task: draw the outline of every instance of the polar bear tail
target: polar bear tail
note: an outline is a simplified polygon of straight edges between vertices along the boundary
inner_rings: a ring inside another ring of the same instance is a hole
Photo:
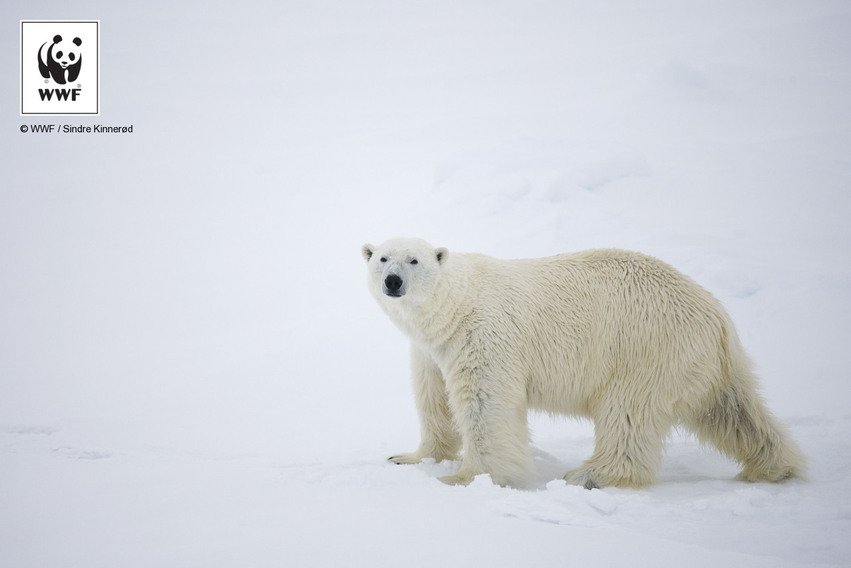
[[[784,425],[771,414],[757,389],[757,381],[752,371],[750,362],[740,343],[729,320],[722,324],[721,344],[721,380],[719,386],[710,397],[708,405],[703,407],[690,425],[701,441],[714,445],[724,454],[742,464],[743,469],[737,478],[752,482],[780,482],[789,478],[805,478],[805,459]]]

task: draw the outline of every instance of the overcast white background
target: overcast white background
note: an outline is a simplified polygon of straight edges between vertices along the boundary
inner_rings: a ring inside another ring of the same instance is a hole
[[[844,565],[850,556],[851,356],[851,9],[846,2],[722,2],[147,2],[3,2],[0,72],[0,566],[17,566],[538,565]],[[554,481],[591,453],[593,428],[578,421],[533,417],[538,487],[529,493],[495,487],[485,478],[462,490],[435,481],[455,464],[392,467],[384,457],[416,447],[418,428],[407,375],[407,345],[368,295],[360,245],[401,235],[422,237],[439,246],[512,258],[607,246],[642,250],[672,263],[711,290],[727,306],[758,369],[769,405],[789,425],[810,460],[810,481],[777,486],[734,482],[736,467],[683,433],[673,434],[658,485],[645,491],[579,490]],[[95,118],[18,116],[19,19],[100,19],[101,115]],[[21,124],[134,125],[134,134],[21,134]]]

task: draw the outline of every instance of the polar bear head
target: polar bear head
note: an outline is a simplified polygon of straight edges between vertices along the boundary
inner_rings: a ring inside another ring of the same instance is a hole
[[[366,244],[362,246],[362,254],[368,265],[370,291],[383,306],[389,303],[422,303],[429,300],[448,257],[447,248],[435,248],[422,239],[396,238],[377,246]]]

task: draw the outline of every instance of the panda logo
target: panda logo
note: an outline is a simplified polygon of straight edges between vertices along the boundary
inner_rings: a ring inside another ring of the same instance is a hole
[[[83,41],[77,36],[71,41],[64,41],[61,35],[55,35],[52,43],[46,42],[40,48],[38,54],[39,71],[44,79],[52,78],[57,84],[66,84],[66,71],[67,73],[67,82],[74,82],[80,73],[82,58],[79,48]]]

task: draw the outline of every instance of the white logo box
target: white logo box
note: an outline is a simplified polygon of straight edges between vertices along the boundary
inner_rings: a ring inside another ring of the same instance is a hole
[[[99,89],[99,20],[20,20],[20,115],[99,115],[100,94]],[[64,49],[65,62],[71,64],[64,71],[55,56]],[[54,46],[53,53],[48,54],[56,36],[61,36],[62,42]],[[78,76],[72,77],[77,72],[70,68],[79,63]],[[68,55],[71,51],[75,55],[73,60],[68,61]],[[75,45],[74,38],[79,38],[81,44]]]

